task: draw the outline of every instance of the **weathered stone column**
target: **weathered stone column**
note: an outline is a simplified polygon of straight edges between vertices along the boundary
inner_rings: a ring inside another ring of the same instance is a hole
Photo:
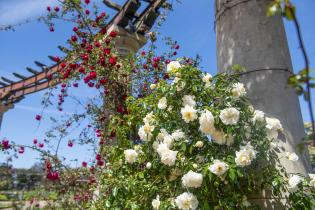
[[[230,69],[232,65],[239,64],[247,69],[247,73],[241,77],[242,82],[246,85],[249,98],[255,109],[264,111],[266,115],[278,118],[282,123],[284,130],[284,134],[281,138],[283,147],[288,151],[293,152],[297,152],[296,145],[300,143],[305,134],[299,101],[295,91],[287,85],[287,80],[292,70],[292,65],[284,27],[281,16],[267,17],[267,8],[272,0],[216,0],[216,30],[217,52],[217,60],[219,72],[224,72]],[[294,162],[283,159],[282,163],[286,168],[289,173],[300,173],[306,175],[310,168],[307,152],[307,148],[305,148],[305,152],[299,156],[299,161]],[[265,201],[265,208],[270,209],[276,208],[274,205],[267,206]]]

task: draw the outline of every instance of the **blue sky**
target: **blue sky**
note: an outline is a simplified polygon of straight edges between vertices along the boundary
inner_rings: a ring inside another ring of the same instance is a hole
[[[201,66],[203,70],[212,74],[216,74],[216,52],[214,26],[214,0],[182,0],[182,4],[175,4],[175,10],[169,14],[167,20],[162,27],[161,31],[164,36],[169,36],[178,41],[181,47],[179,56],[194,56],[198,54],[202,56],[202,61]],[[55,33],[50,33],[45,25],[36,21],[16,28],[16,32],[8,31],[9,32],[0,31],[0,76],[5,76],[12,79],[11,72],[27,73],[26,66],[37,68],[32,61],[37,60],[47,64],[51,64],[47,57],[49,55],[62,55],[57,48],[58,45],[63,45],[65,41],[71,34],[71,29],[65,24],[59,24],[56,29]],[[60,117],[67,113],[71,113],[77,107],[72,103],[67,103],[62,114],[53,107],[48,108],[45,113],[45,117],[39,128],[33,117],[41,111],[41,102],[44,92],[39,92],[28,96],[20,102],[15,105],[15,108],[7,112],[4,117],[0,134],[0,138],[5,137],[18,143],[27,144],[32,144],[33,138],[43,139],[45,131],[50,128],[49,116]],[[7,24],[14,24],[22,22],[28,19],[33,21],[37,17],[45,13],[45,9],[47,5],[54,5],[58,0],[0,0],[0,25]],[[315,1],[311,0],[307,0],[299,1],[295,0],[303,35],[311,62],[311,66],[314,66],[315,56],[315,44],[314,40],[315,28],[314,26],[315,14],[312,9],[315,8]],[[293,65],[295,71],[300,70],[304,65],[292,22],[285,21],[286,28]],[[75,158],[79,158],[80,162],[83,160],[89,161],[91,152],[84,148],[75,145],[72,149],[61,150],[68,159]],[[29,167],[35,162],[38,155],[30,150],[26,150],[25,154],[13,162],[16,167]],[[80,88],[80,90],[71,93],[85,100],[91,95],[91,91],[85,88]],[[301,104],[304,120],[309,120],[308,113],[305,102],[301,99]],[[66,148],[67,141],[63,141],[61,147]],[[0,162],[6,159],[1,153]],[[105,12],[111,12],[108,8]]]

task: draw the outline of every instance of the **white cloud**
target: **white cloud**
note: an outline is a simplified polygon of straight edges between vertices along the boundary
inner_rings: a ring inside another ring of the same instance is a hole
[[[51,5],[52,6],[57,4],[59,2],[56,0],[8,0],[4,3],[0,3],[0,25],[14,24],[26,21],[37,17],[45,13],[47,5]]]
[[[14,108],[27,111],[34,112],[38,114],[41,113],[42,109],[42,107],[37,107],[21,105],[14,105]],[[44,114],[55,115],[65,115],[65,114],[69,115],[74,114],[70,112],[58,111],[59,110],[44,109]]]

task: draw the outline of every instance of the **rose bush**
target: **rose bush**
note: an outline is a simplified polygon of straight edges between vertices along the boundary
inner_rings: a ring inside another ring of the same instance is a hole
[[[97,200],[90,202],[91,207],[98,209],[233,209],[246,209],[256,206],[247,200],[247,196],[267,190],[271,190],[274,197],[279,198],[286,196],[288,208],[297,209],[311,209],[314,205],[314,194],[313,181],[295,174],[287,175],[278,158],[286,151],[277,154],[277,141],[278,134],[282,129],[281,121],[270,116],[266,117],[262,111],[256,110],[251,106],[245,97],[246,91],[243,84],[239,83],[237,75],[220,74],[213,77],[208,74],[204,74],[197,68],[188,64],[182,65],[177,61],[169,64],[166,68],[170,75],[171,80],[162,80],[155,84],[150,93],[141,98],[130,96],[126,101],[128,114],[113,116],[110,124],[108,133],[115,131],[116,137],[113,145],[102,145],[101,152],[106,164],[100,171],[99,189],[101,193]],[[296,154],[287,156],[292,161],[297,160]]]

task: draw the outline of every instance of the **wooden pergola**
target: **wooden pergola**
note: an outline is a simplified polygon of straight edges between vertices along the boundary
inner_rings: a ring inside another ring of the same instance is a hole
[[[59,83],[59,81],[53,79],[60,68],[59,64],[67,60],[62,60],[54,65],[48,66],[38,61],[34,62],[41,70],[37,70],[27,67],[26,70],[31,73],[31,76],[25,76],[19,73],[13,73],[13,76],[19,80],[13,81],[5,77],[1,77],[0,84],[0,103],[4,106],[8,106],[21,100],[26,95],[46,89]],[[108,30],[116,25],[132,34],[137,33],[143,35],[151,29],[159,15],[159,9],[166,0],[127,0],[123,6],[119,5],[108,0],[103,0],[103,3],[108,7],[117,11],[116,15],[110,20],[106,27]],[[69,50],[60,46],[58,48],[65,53]],[[143,2],[145,5],[144,9],[138,13]],[[53,56],[47,56],[52,60],[54,61]]]

